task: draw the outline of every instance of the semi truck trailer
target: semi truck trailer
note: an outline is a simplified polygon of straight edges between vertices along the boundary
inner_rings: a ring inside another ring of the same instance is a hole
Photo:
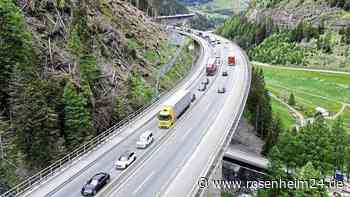
[[[163,128],[167,129],[173,126],[176,121],[185,111],[190,105],[191,103],[191,92],[187,90],[181,90],[177,92],[176,92],[169,100],[165,102],[158,115],[159,124],[159,128]]]
[[[208,61],[208,63],[206,67],[206,72],[207,76],[211,76],[215,75],[215,74],[217,70],[217,62],[215,58],[210,58]]]
[[[230,66],[234,66],[236,64],[236,60],[234,52],[230,52],[228,56],[228,65]]]

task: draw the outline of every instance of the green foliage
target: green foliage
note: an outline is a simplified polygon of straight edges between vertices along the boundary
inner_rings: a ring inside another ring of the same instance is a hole
[[[55,107],[51,104],[51,82],[40,79],[39,67],[34,57],[34,53],[32,47],[32,39],[30,34],[26,29],[23,15],[13,2],[9,0],[4,0],[0,2],[0,24],[1,28],[0,33],[0,61],[1,67],[0,71],[1,89],[1,103],[8,107],[11,102],[12,124],[13,128],[16,134],[15,139],[15,146],[22,154],[26,164],[31,167],[41,167],[47,165],[56,152],[53,146],[52,137],[59,128],[58,114]]]
[[[283,0],[255,0],[255,4],[260,8],[268,8],[273,7],[282,1]]]
[[[66,142],[67,146],[71,149],[82,143],[82,142],[90,137],[94,134],[91,116],[88,105],[89,105],[88,99],[84,95],[84,91],[86,91],[86,87],[87,86],[83,87],[83,92],[79,92],[71,81],[68,81],[65,86],[63,95],[64,109],[64,129]]]
[[[25,72],[28,77],[32,77],[33,73],[33,67],[28,65],[33,62],[33,57],[32,42],[30,33],[26,29],[25,24],[23,16],[12,0],[2,0],[0,3],[0,71],[0,110],[4,110],[6,108],[6,113],[8,113],[8,108],[10,93],[10,78],[15,68]]]
[[[127,100],[123,97],[119,96],[115,98],[115,102],[113,112],[113,120],[117,122],[118,122],[124,119],[128,114],[129,110],[127,106],[128,104]]]
[[[65,6],[65,0],[57,0],[57,6],[59,9],[63,9]]]
[[[342,42],[346,43],[346,44],[350,45],[350,26],[347,26],[347,27],[339,31],[341,32],[339,32],[342,36]]]
[[[188,14],[189,12],[187,8],[183,5],[179,3],[176,1],[158,0],[154,0],[159,2],[159,12],[158,10],[159,15],[164,16],[180,14]]]
[[[331,131],[331,142],[333,146],[332,162],[335,170],[339,169],[343,169],[347,166],[349,165],[348,162],[349,157],[347,156],[350,154],[347,154],[350,148],[350,147],[348,147],[349,142],[350,139],[346,131],[345,131],[342,119],[337,119],[333,125]]]
[[[15,107],[13,109],[14,126],[16,131],[16,144],[23,154],[27,164],[32,167],[42,167],[48,164],[54,155],[55,150],[53,147],[54,143],[51,137],[54,131],[59,129],[59,124],[58,115],[49,103],[50,101],[47,92],[49,82],[41,80],[33,80],[17,92],[14,98]]]
[[[284,132],[280,138],[277,147],[280,151],[279,155],[275,156],[272,160],[280,160],[288,170],[295,170],[302,167],[309,162],[312,162],[316,168],[318,170],[324,175],[332,174],[335,169],[344,169],[345,162],[347,158],[345,157],[347,149],[346,148],[350,137],[344,130],[339,122],[331,130],[322,118],[317,118],[314,123],[302,128],[299,132],[292,134],[289,132]]]
[[[264,40],[262,43],[252,50],[250,54],[254,60],[267,63],[276,64],[302,64],[304,60],[304,54],[303,50],[294,43],[289,42],[288,34],[273,34],[273,35]]]
[[[129,49],[134,50],[141,48],[141,47],[137,41],[137,39],[136,41],[133,37],[132,39],[128,39],[127,41],[128,47]]]
[[[251,87],[247,102],[246,109],[246,117],[255,128],[259,136],[267,142],[264,148],[266,152],[274,145],[281,129],[281,122],[279,118],[275,120],[273,118],[271,105],[270,100],[267,89],[266,90],[263,71],[260,69],[253,68],[252,74],[252,78]]]
[[[215,28],[215,26],[217,19],[209,17],[205,15],[200,14],[196,14],[196,15],[192,20],[191,18],[190,24],[193,29],[203,30],[203,31]]]
[[[221,195],[221,197],[233,197],[233,194],[228,192],[222,192]]]
[[[350,11],[350,0],[327,0],[327,1],[332,7],[336,7],[334,6],[342,8],[345,10]]]
[[[279,138],[277,145],[273,147],[269,154],[270,162],[270,173],[274,179],[293,180],[308,180],[313,179],[320,180],[325,176],[332,175],[336,169],[339,169],[345,171],[350,169],[348,163],[349,155],[348,150],[349,151],[348,145],[350,137],[344,130],[341,120],[338,120],[332,128],[329,128],[322,118],[318,118],[313,124],[310,124],[298,131],[285,131]],[[267,190],[266,189],[259,191],[259,196],[271,196],[275,197],[280,196],[327,196],[327,192],[324,188],[318,187],[314,188],[306,187],[305,188],[293,189],[284,189],[278,188]]]
[[[232,40],[236,41],[239,45],[245,49],[250,49],[262,42],[263,40],[274,32],[278,32],[278,27],[274,26],[271,19],[266,19],[263,23],[259,24],[249,22],[246,17],[240,16],[234,16],[226,21],[222,27],[218,28],[217,32],[221,35]]]
[[[157,60],[159,60],[159,55],[155,52],[157,51],[151,50],[147,50],[144,54],[145,59],[149,61],[151,63],[156,63]]]
[[[318,39],[320,33],[322,33],[319,31],[322,31],[322,25],[320,25],[320,28],[316,28],[311,25],[310,23],[302,21],[303,22],[300,22],[296,28],[290,31],[289,35],[290,41],[295,42],[300,42],[305,39],[306,41],[310,41],[312,37],[313,38]]]
[[[292,106],[296,105],[295,97],[293,93],[291,93],[288,100],[288,104]]]
[[[82,52],[83,52],[82,49],[83,48],[82,45],[78,31],[78,28],[76,27],[74,27],[70,34],[68,42],[68,46],[70,50],[70,52],[76,56],[77,57],[79,57]]]
[[[320,51],[321,50],[326,53],[331,53],[332,51],[332,37],[331,32],[326,32],[325,34],[321,35],[319,39],[317,41],[317,47]]]
[[[80,65],[80,73],[81,79],[87,81],[91,86],[97,79],[99,74],[99,69],[97,68],[97,64],[96,59],[94,56],[90,55],[85,55],[80,58],[79,67]]]
[[[134,110],[136,110],[148,103],[150,102],[153,97],[154,90],[146,84],[145,80],[143,78],[140,74],[134,73],[129,77],[128,82],[129,89],[127,99],[128,97],[129,103]]]
[[[313,166],[312,162],[308,162],[305,166],[303,166],[297,174],[297,180],[304,180],[308,181],[310,185],[313,184],[313,180],[320,182],[322,177],[321,178],[321,173]],[[303,196],[318,197],[329,196],[328,192],[325,187],[324,187],[320,185],[315,185],[315,187],[310,187],[306,185],[304,187],[294,190],[293,193],[294,196]]]
[[[263,147],[263,149],[262,153],[265,155],[267,155],[273,146],[277,144],[279,135],[284,132],[282,121],[278,114],[277,114],[275,115],[274,115],[272,120],[271,121],[271,128],[269,128],[265,142],[266,142]]]
[[[176,83],[178,81],[183,77],[184,77],[186,73],[190,70],[193,63],[193,55],[194,57],[193,51],[190,51],[189,48],[194,43],[190,41],[184,47],[177,58],[176,61],[172,67],[165,75],[161,77],[160,82],[160,90],[163,91],[171,89]]]

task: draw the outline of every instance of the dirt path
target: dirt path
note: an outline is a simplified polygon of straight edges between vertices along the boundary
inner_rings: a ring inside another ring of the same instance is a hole
[[[270,97],[271,97],[276,100],[283,104],[284,105],[291,111],[295,113],[299,120],[301,128],[302,127],[306,125],[306,121],[304,116],[298,111],[287,103],[285,102],[284,101],[273,94],[271,93],[269,93]]]
[[[338,113],[333,116],[329,117],[325,118],[327,119],[334,120],[338,118],[338,117],[342,115],[347,107],[350,107],[350,104],[344,103],[342,105],[342,109],[341,107],[340,111],[336,112]]]
[[[274,66],[269,64],[258,62],[254,62],[253,60],[252,64],[255,65],[266,67],[276,68],[280,69],[293,70],[301,71],[318,72],[326,73],[343,74],[350,75],[350,72],[335,71],[329,70],[314,69],[304,68],[288,67],[278,66]],[[342,115],[347,107],[350,107],[350,105],[349,103],[345,103],[340,101],[331,99],[323,96],[313,94],[303,91],[298,90],[297,92],[301,92],[308,95],[317,97],[331,101],[335,102],[342,103],[342,107],[335,115],[330,117],[326,117],[326,119],[334,120],[338,118],[338,117]],[[273,94],[274,97],[285,105],[289,105],[288,104],[279,99],[274,95]],[[290,105],[289,109],[293,108]],[[289,89],[284,87],[283,87],[285,89]]]

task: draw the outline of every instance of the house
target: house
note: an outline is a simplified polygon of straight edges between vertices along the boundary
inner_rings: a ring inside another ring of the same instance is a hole
[[[316,115],[322,115],[324,117],[328,117],[329,116],[329,112],[325,109],[321,107],[316,107],[315,111],[316,109]]]

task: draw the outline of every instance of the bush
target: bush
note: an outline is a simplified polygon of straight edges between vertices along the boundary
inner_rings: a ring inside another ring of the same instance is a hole
[[[258,24],[249,22],[246,17],[240,16],[234,16],[226,21],[222,27],[218,28],[217,32],[221,35],[232,40],[236,41],[242,48],[247,49],[252,48],[260,43],[274,32],[279,32],[278,27],[274,26],[271,19],[266,19],[264,23]]]
[[[250,54],[253,59],[257,61],[274,64],[302,64],[304,60],[304,51],[293,42],[289,42],[288,34],[283,33],[281,34],[275,34],[266,39],[258,46],[251,51]]]

